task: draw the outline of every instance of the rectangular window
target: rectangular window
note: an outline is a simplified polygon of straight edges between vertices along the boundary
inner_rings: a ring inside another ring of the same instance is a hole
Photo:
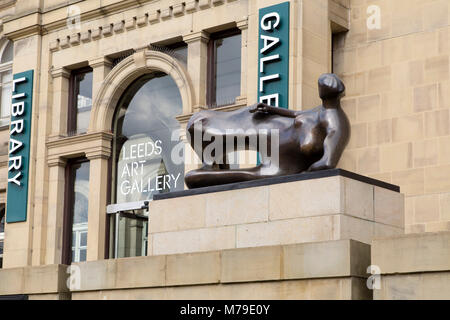
[[[64,239],[63,264],[69,264],[73,262],[79,262],[86,261],[87,255],[88,217],[89,181],[90,163],[84,159],[70,161],[66,168],[65,212],[64,227]]]
[[[68,124],[68,134],[71,135],[86,133],[89,125],[91,108],[92,108],[92,97],[93,75],[92,68],[87,67],[79,70],[73,71],[71,75],[70,86]]]
[[[241,93],[241,37],[240,30],[232,30],[228,32],[212,35],[208,47],[208,79],[207,102],[210,107],[222,106],[234,104],[237,98]]]

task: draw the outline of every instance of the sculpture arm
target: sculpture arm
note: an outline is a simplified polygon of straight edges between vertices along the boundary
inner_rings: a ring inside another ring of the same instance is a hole
[[[296,118],[294,117],[298,116],[298,112],[296,111],[291,110],[282,108],[274,107],[268,105],[263,103],[258,103],[250,107],[250,111],[251,113],[260,112],[271,114],[278,115],[291,118]]]
[[[336,167],[345,148],[350,138],[350,125],[348,119],[342,111],[342,114],[334,113],[331,115],[326,116],[325,121],[324,119],[327,129],[327,135],[325,138],[323,147],[324,151],[322,158],[309,167],[308,171],[314,171],[332,169]]]

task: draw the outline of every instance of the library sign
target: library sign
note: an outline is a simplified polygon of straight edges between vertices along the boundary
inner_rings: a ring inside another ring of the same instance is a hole
[[[33,69],[19,74],[15,74],[13,78],[10,133],[9,151],[8,172],[7,206],[6,223],[22,222],[26,221],[27,215],[29,163],[31,126],[33,87]]]
[[[259,44],[258,48],[259,52],[258,83],[258,101],[275,107],[288,108],[289,84],[289,37],[290,15],[290,2],[285,2],[280,4],[260,9],[259,14]]]

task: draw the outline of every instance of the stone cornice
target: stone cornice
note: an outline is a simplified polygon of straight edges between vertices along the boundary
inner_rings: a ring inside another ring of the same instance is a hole
[[[133,17],[132,19],[125,21],[118,21],[108,26],[104,26],[100,25],[96,28],[88,30],[81,30],[80,34],[82,42],[91,42],[90,35],[98,33],[97,39],[93,35],[92,40],[96,40],[102,38],[103,28],[111,34],[114,32],[122,32],[175,18],[198,11],[204,10],[226,4],[228,2],[234,2],[238,0],[190,0],[169,7],[165,7],[162,0],[161,8],[157,9],[151,10],[143,15]],[[5,35],[12,40],[16,40],[38,34],[42,35],[63,29],[67,27],[66,5],[62,5],[43,11],[39,8],[34,9],[19,15],[7,16],[2,23],[6,26],[6,31]],[[117,1],[108,5],[93,7],[83,1],[75,2],[78,6],[87,11],[81,13],[80,17],[81,21],[90,21],[126,10],[141,7],[148,3],[154,2],[154,0],[125,0],[121,1]],[[53,42],[51,51],[59,50],[59,45]],[[12,0],[6,3],[10,5],[15,2]],[[30,24],[29,20],[34,20],[34,24]],[[67,37],[72,36],[67,33]]]
[[[248,29],[248,17],[245,17],[245,18],[236,22],[237,29],[238,27],[240,30],[244,30]]]
[[[183,35],[183,41],[188,44],[194,42],[199,41],[208,42],[209,40],[209,34],[203,31],[199,31],[201,32],[194,32],[189,34]]]
[[[48,157],[47,161],[49,166],[56,165],[63,165],[65,160],[76,157],[85,156],[91,160],[100,158],[107,159],[111,156],[111,141],[113,138],[113,134],[109,132],[97,132],[68,137],[50,136],[47,141]]]
[[[37,35],[41,35],[42,33],[42,26],[38,25],[34,25],[18,30],[9,33],[5,33],[5,36],[9,39],[13,41],[17,41],[31,36]]]
[[[57,166],[61,167],[65,167],[67,163],[67,159],[59,157],[55,157],[53,158],[49,158],[47,161],[48,167],[53,167]]]
[[[68,145],[89,142],[97,140],[101,140],[110,141],[113,139],[113,134],[110,132],[96,132],[94,133],[82,134],[70,137],[50,136],[47,141],[47,147],[50,149]]]
[[[51,41],[49,48],[51,52],[54,52],[93,41],[96,41],[105,37],[109,37],[116,33],[122,33],[155,24],[160,23],[199,11],[206,10],[210,8],[224,5],[228,2],[234,2],[239,0],[202,1],[198,2],[194,0],[184,2],[186,5],[175,5],[166,8],[161,0],[160,9],[154,8],[144,13],[125,20],[119,20],[106,25],[93,26],[89,29],[85,30],[80,30],[75,34],[69,32],[65,35]],[[208,41],[209,37],[207,33],[203,32],[197,32],[183,36],[183,40],[187,42],[199,40],[199,37],[203,41]],[[66,19],[49,24],[43,26],[43,32],[45,34],[65,27]],[[136,1],[124,1],[120,8],[125,9],[131,8],[131,3],[136,4]],[[102,10],[99,16],[104,17],[109,14],[114,13],[113,9],[108,6],[109,9]],[[94,15],[88,17],[87,13],[81,15],[81,21],[87,21],[98,17]],[[141,5],[149,0],[140,1]],[[71,41],[73,37],[77,41]],[[238,21],[237,24],[243,24]]]
[[[65,68],[59,68],[51,71],[52,78],[56,78],[61,77],[68,78],[66,79],[70,78],[71,72]]]
[[[101,57],[89,61],[89,66],[95,69],[95,68],[100,67],[112,67],[113,65],[112,61],[106,57]]]

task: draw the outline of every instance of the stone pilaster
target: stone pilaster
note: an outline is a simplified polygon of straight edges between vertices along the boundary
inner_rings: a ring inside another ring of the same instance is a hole
[[[202,31],[201,32],[191,33],[183,36],[183,40],[188,44],[188,71],[192,80],[195,96],[195,100],[192,111],[196,112],[206,105],[207,76],[208,48],[209,35]]]

